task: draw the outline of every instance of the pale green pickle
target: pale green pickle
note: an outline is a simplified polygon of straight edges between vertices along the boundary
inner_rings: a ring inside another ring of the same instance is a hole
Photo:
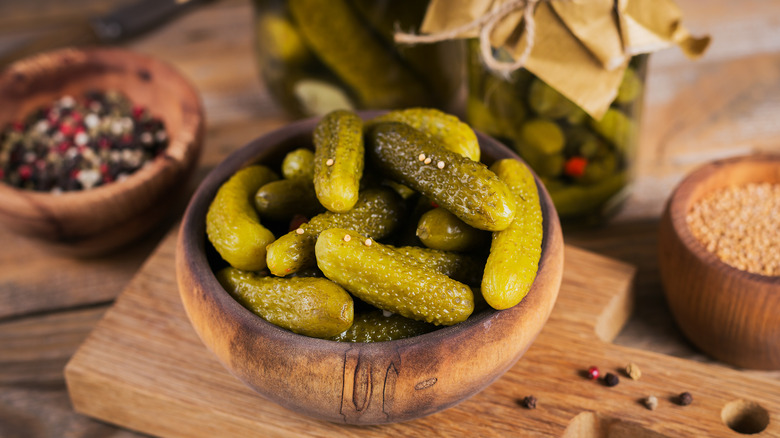
[[[252,199],[257,190],[268,182],[278,179],[278,175],[265,166],[255,165],[240,170],[221,186],[209,207],[206,218],[206,232],[209,240],[222,258],[235,268],[252,271],[266,268],[266,246],[275,240],[273,233],[261,224],[253,205]]]
[[[354,303],[350,295],[342,288],[328,279],[310,277],[278,278],[259,275],[229,267],[217,272],[217,279],[227,292],[246,308],[271,323],[299,334],[320,338],[329,338],[343,332],[352,325],[354,317]]]
[[[442,274],[410,257],[405,256],[390,248],[353,231],[335,228],[320,232],[315,248],[317,263],[325,276],[343,287],[356,297],[380,309],[399,314],[405,317],[440,325],[450,325],[465,321],[474,310],[474,295],[469,287]]]

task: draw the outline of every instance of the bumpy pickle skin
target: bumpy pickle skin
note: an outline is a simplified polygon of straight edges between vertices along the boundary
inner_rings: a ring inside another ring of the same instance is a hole
[[[450,151],[458,153],[475,161],[480,161],[480,147],[475,133],[469,126],[454,116],[435,109],[425,108],[411,108],[403,110],[395,110],[374,119],[369,123],[382,122],[398,122],[405,123],[419,130],[428,135]]]
[[[288,153],[283,160],[282,165],[282,174],[285,179],[296,179],[301,178],[313,181],[314,175],[314,153],[312,150],[304,148],[299,148]]]
[[[459,282],[470,285],[479,285],[482,277],[484,265],[484,259],[480,260],[475,257],[469,255],[415,246],[405,246],[395,247],[387,245],[403,255],[413,258],[419,262]]]
[[[448,277],[409,257],[353,231],[335,228],[321,232],[315,246],[317,263],[325,276],[343,287],[358,298],[380,309],[399,314],[405,317],[438,325],[452,325],[466,320],[474,308],[474,295],[469,287]]]
[[[400,222],[402,215],[403,203],[399,196],[390,188],[376,188],[363,191],[353,209],[345,213],[338,213],[326,212],[313,217],[310,221],[300,226],[298,230],[291,231],[269,245],[266,258],[269,270],[273,274],[279,276],[285,276],[293,273],[301,269],[315,265],[314,248],[317,237],[323,230],[336,227],[351,229],[376,239],[381,239],[394,231]]]
[[[257,210],[263,218],[267,217],[274,220],[288,220],[295,214],[301,214],[308,216],[315,214],[322,210],[316,196],[312,182],[302,178],[273,181],[262,186],[256,193],[254,199],[254,204]]]
[[[257,190],[267,183],[279,178],[270,168],[260,165],[255,165],[241,169],[220,187],[208,210],[206,218],[206,232],[209,240],[223,259],[235,268],[251,271],[260,270],[266,268],[266,246],[275,240],[273,233],[262,225],[253,205],[252,199]]]
[[[351,209],[357,201],[361,177],[363,173],[364,161],[363,120],[353,112],[345,110],[336,110],[323,117],[314,130],[313,137],[315,147],[314,160],[314,185],[316,194],[319,201],[325,208],[333,212],[342,213]]]
[[[437,329],[437,327],[422,321],[418,321],[407,318],[397,314],[391,314],[387,316],[380,310],[374,310],[357,314],[351,327],[345,331],[330,339],[341,342],[382,342],[403,339],[427,333]]]
[[[491,168],[501,179],[507,182],[516,198],[518,205],[518,211],[512,224],[505,230],[493,234],[490,253],[485,266],[481,290],[483,297],[490,306],[499,310],[515,306],[526,296],[535,279],[541,254],[541,246],[543,235],[542,213],[538,195],[538,190],[533,176],[529,169],[521,162],[513,159],[503,159],[493,164]]]
[[[354,317],[354,303],[351,297],[345,290],[328,279],[311,277],[279,278],[269,277],[229,267],[217,272],[217,279],[230,295],[252,312],[269,322],[296,333],[316,338],[329,338],[345,331],[352,325]]]
[[[416,235],[426,247],[445,251],[466,252],[476,250],[490,240],[490,236],[488,232],[471,227],[443,208],[435,208],[423,214],[418,223]]]
[[[316,0],[290,0],[288,4],[291,13],[309,47],[314,51],[318,58],[358,95],[361,105],[367,108],[394,108],[428,104],[429,94],[420,81],[389,50],[351,7],[346,0],[331,0],[327,2]]]
[[[484,165],[450,151],[429,139],[425,134],[406,124],[395,122],[373,124],[367,131],[367,147],[374,162],[393,179],[414,189],[454,214],[466,223],[476,228],[492,231],[504,229],[510,225],[515,212],[515,202],[508,186]]]

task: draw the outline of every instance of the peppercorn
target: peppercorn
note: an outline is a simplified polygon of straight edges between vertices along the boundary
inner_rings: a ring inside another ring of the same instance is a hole
[[[64,191],[87,189],[123,179],[159,154],[167,145],[167,135],[162,121],[151,117],[148,110],[139,106],[133,107],[126,97],[115,91],[90,91],[80,100],[65,95],[48,106],[37,109],[23,121],[14,121],[0,133],[0,181],[19,188],[57,193]]]
[[[618,376],[612,373],[607,373],[604,378],[604,384],[609,387],[613,387],[619,384],[619,380]]]
[[[632,379],[633,380],[638,380],[640,379],[642,374],[640,369],[637,365],[633,363],[629,363],[626,367],[625,371],[626,375]]]
[[[652,411],[656,409],[658,405],[658,401],[656,397],[651,395],[644,399],[643,398],[643,403],[647,408],[648,409]]]
[[[528,409],[536,409],[537,405],[537,401],[538,401],[536,397],[532,395],[523,398],[520,404],[525,408]]]
[[[685,406],[689,405],[693,402],[693,398],[691,394],[688,392],[682,392],[678,397],[678,404],[681,406]]]
[[[587,371],[587,375],[589,379],[594,380],[598,379],[599,375],[600,377],[600,372],[598,368],[594,366],[591,366]]]

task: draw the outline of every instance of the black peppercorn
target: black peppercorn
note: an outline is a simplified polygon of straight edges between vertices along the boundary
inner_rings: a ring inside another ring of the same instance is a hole
[[[537,399],[535,396],[531,395],[527,396],[522,399],[521,404],[524,408],[531,409],[536,409],[537,405]]]
[[[678,397],[678,404],[682,406],[686,406],[689,405],[693,402],[693,398],[691,394],[688,392],[682,392]]]
[[[619,384],[619,380],[618,376],[612,373],[607,373],[604,378],[604,384],[609,387],[613,387]]]

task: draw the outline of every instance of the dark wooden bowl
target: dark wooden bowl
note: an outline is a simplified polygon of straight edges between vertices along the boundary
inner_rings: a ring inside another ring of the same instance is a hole
[[[75,255],[98,255],[117,248],[148,231],[167,215],[197,162],[203,137],[203,112],[199,97],[193,86],[171,66],[151,57],[120,49],[65,49],[31,57],[13,64],[0,74],[0,127],[23,118],[32,111],[65,95],[79,97],[89,90],[119,90],[136,104],[147,107],[153,115],[164,121],[170,142],[166,150],[148,165],[134,173],[125,180],[87,190],[62,193],[58,195],[19,189],[0,183],[0,221],[14,232],[46,242],[57,251]]]
[[[780,277],[754,274],[730,266],[708,251],[693,235],[686,222],[686,216],[691,206],[708,193],[728,186],[762,182],[780,183],[780,155],[758,155],[721,160],[703,166],[686,177],[675,190],[667,204],[660,224],[659,247],[659,266],[667,301],[678,325],[685,335],[704,352],[720,360],[743,368],[762,369],[780,369]]]
[[[236,302],[217,282],[206,256],[205,215],[219,186],[240,168],[253,163],[264,163],[277,167],[287,152],[299,147],[311,147],[311,133],[318,120],[310,119],[293,124],[253,141],[230,156],[209,174],[192,198],[184,217],[177,244],[176,262],[179,291],[188,316],[201,338],[229,371],[263,396],[293,411],[329,421],[356,424],[374,424],[404,421],[432,414],[449,407],[479,392],[509,369],[526,351],[545,324],[557,297],[563,270],[563,242],[558,216],[546,191],[537,178],[544,217],[544,241],[538,275],[530,292],[518,306],[502,311],[484,310],[460,324],[408,339],[377,343],[342,343],[302,336],[275,326],[256,316]],[[484,162],[517,155],[493,139],[479,135]],[[363,113],[367,118],[376,113]]]

